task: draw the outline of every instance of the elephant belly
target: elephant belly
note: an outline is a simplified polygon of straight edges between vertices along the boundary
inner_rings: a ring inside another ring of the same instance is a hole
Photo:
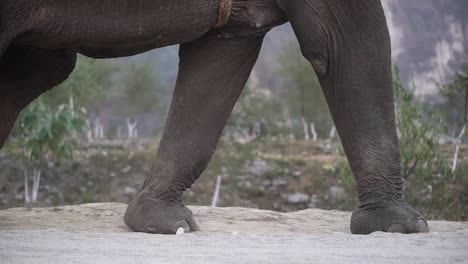
[[[160,0],[109,0],[105,1],[89,0],[55,0],[53,1],[45,1],[31,12],[33,22],[29,23],[30,27],[25,32],[15,39],[16,43],[50,49],[65,48],[75,50],[94,57],[118,57],[136,54],[155,48],[192,41],[205,34],[215,25],[218,14],[218,0],[203,0],[199,1],[183,0],[176,1]]]
[[[80,46],[76,49],[77,52],[86,56],[93,58],[114,58],[134,55],[149,51],[158,48],[177,44],[185,42],[183,38],[176,36],[169,36],[167,39],[161,36],[157,36],[156,38],[146,40],[132,41],[122,41],[115,44],[95,43],[87,43]],[[190,41],[190,39],[186,41]]]

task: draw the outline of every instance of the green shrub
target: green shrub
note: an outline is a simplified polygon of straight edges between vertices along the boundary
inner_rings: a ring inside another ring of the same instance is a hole
[[[413,175],[418,181],[425,182],[431,181],[434,174],[433,169],[437,168],[442,169],[445,174],[447,168],[447,164],[440,153],[438,145],[440,137],[446,130],[445,121],[431,108],[425,109],[422,104],[416,101],[414,97],[414,93],[415,87],[408,89],[403,85],[399,75],[399,70],[395,66],[394,73],[395,105],[396,105],[396,118],[400,147],[402,171],[403,178],[407,178]]]
[[[76,135],[85,130],[85,118],[86,112],[84,107],[77,111],[74,108],[72,98],[69,104],[60,105],[55,110],[47,104],[40,98],[34,102],[22,111],[17,121],[15,130],[14,137],[22,147],[28,159],[32,161],[41,161],[47,156],[51,155],[58,159],[68,159],[72,157],[77,145]]]

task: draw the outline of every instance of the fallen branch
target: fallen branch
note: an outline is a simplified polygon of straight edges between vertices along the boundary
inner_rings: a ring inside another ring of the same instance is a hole
[[[455,178],[455,173],[458,161],[459,152],[460,146],[462,142],[462,139],[464,135],[466,127],[466,125],[464,125],[458,137],[455,141],[455,149],[453,161],[452,165],[452,169],[451,169],[453,177],[452,175],[452,182]]]
[[[220,176],[217,176],[217,180],[214,193],[213,195],[212,202],[211,206],[213,207],[217,207],[217,205],[219,198],[219,194],[221,183],[222,176],[218,175]]]

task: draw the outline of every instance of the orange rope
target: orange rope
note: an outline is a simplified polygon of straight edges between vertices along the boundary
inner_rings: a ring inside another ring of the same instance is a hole
[[[228,20],[229,20],[232,4],[232,0],[220,0],[219,11],[218,19],[217,23],[215,27],[218,28],[222,27],[227,24]]]

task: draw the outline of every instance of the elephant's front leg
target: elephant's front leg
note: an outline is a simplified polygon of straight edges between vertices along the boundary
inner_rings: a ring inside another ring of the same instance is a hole
[[[175,233],[181,226],[186,231],[197,230],[191,211],[182,204],[182,193],[191,186],[204,170],[210,160],[226,122],[247,80],[258,55],[264,36],[251,38],[220,39],[213,37],[204,37],[191,43],[181,45],[180,54],[179,74],[165,128],[159,148],[155,165],[137,197],[130,203],[125,214],[125,222],[132,230],[153,233]]]
[[[75,67],[76,54],[66,50],[46,50],[32,47],[10,46],[0,60],[0,150],[10,133],[21,110],[41,94],[59,84],[66,79]]]
[[[379,0],[304,0],[300,1],[278,0],[290,20],[301,45],[302,53],[312,64],[320,80],[345,151],[356,181],[359,203],[351,219],[351,233],[366,234],[377,231],[410,233],[417,232],[428,232],[427,223],[420,214],[406,203],[403,192],[403,180],[401,176],[399,147],[396,129],[392,81],[390,40],[383,9]]]

